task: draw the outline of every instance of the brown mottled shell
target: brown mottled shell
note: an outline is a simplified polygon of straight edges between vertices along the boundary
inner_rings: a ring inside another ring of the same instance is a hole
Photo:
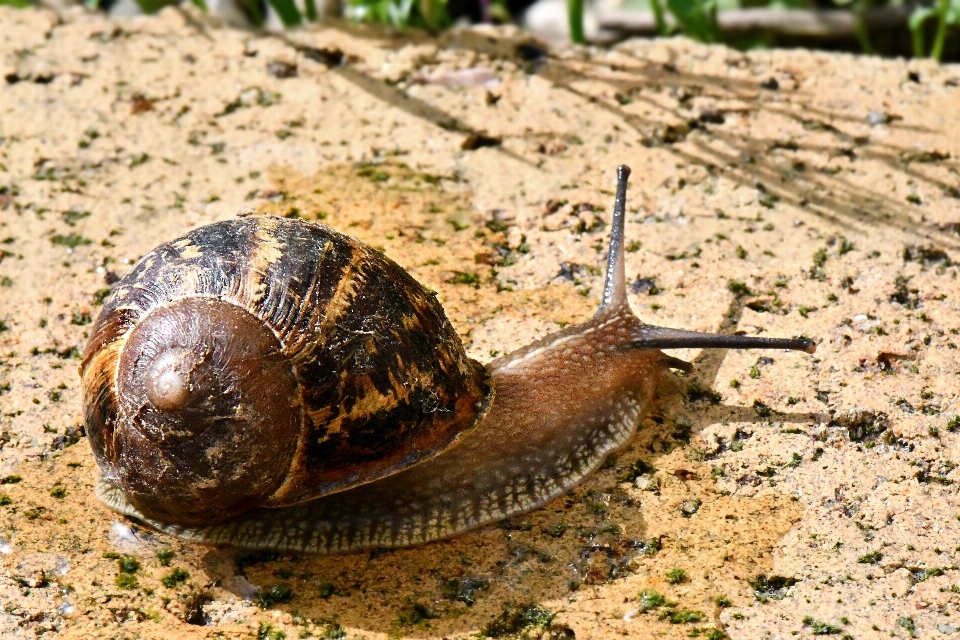
[[[487,371],[468,357],[435,296],[384,255],[323,225],[266,217],[251,217],[207,225],[150,252],[117,285],[93,327],[81,368],[87,432],[105,481],[115,485],[139,512],[161,522],[197,526],[223,521],[256,507],[293,505],[395,473],[439,453],[475,427],[488,408],[492,392]],[[157,366],[169,360],[187,382],[171,393]]]

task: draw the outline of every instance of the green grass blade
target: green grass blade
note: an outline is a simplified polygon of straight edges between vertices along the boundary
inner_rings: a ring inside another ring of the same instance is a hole
[[[414,4],[414,0],[401,0],[398,4],[390,0],[383,0],[378,4],[385,7],[385,15],[388,15],[389,21],[381,19],[377,21],[388,23],[397,28],[406,29],[410,24],[413,12]]]
[[[931,57],[938,62],[942,59],[942,55],[945,42],[948,25],[948,15],[950,11],[949,0],[940,0],[937,8],[938,18],[938,23],[934,43],[931,52]]]
[[[908,24],[911,34],[914,56],[919,58],[926,56],[926,49],[924,40],[923,27],[926,20],[936,15],[938,11],[929,7],[917,7],[911,14],[909,18]]]
[[[135,0],[136,3],[145,14],[151,15],[155,14],[168,5],[173,4],[173,0]]]
[[[583,20],[583,16],[584,4],[583,0],[567,0],[568,20],[571,38],[572,42],[578,44],[585,44],[586,42]]]
[[[685,35],[701,42],[711,43],[719,40],[719,29],[716,18],[717,5],[715,0],[667,0],[666,7],[680,25]]]
[[[663,5],[661,4],[661,0],[650,0],[650,5],[654,18],[657,34],[660,36],[665,37],[669,35],[669,29],[666,22]]]
[[[302,17],[299,11],[292,0],[268,0],[270,4],[278,14],[285,27],[291,27],[300,24]]]
[[[246,14],[254,25],[258,27],[262,27],[264,23],[264,17],[259,0],[241,0],[238,5]]]
[[[855,33],[863,53],[868,54],[873,54],[874,50],[864,20],[864,16],[871,6],[872,0],[857,0],[854,10],[855,26]]]
[[[420,0],[419,5],[420,14],[423,19],[428,30],[437,31],[447,27],[450,23],[450,19],[447,10],[447,4],[446,0]]]

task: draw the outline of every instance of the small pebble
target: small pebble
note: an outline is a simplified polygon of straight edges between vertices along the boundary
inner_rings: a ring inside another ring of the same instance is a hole
[[[642,475],[635,480],[635,485],[638,489],[642,491],[653,490],[655,484],[653,479],[647,475]]]
[[[128,542],[132,542],[136,541],[136,537],[133,533],[132,528],[125,524],[115,520],[111,525],[111,534],[115,537],[117,541]]]
[[[507,245],[512,250],[516,250],[523,244],[525,237],[518,227],[511,227],[507,235]]]
[[[693,515],[698,512],[699,508],[701,504],[699,500],[686,500],[681,505],[681,511],[684,515],[688,517]]]
[[[63,556],[58,556],[55,565],[54,570],[57,575],[62,576],[67,574],[71,568],[71,564],[69,559]]]
[[[297,65],[281,61],[273,61],[267,64],[267,72],[274,77],[280,79],[284,79],[296,77],[298,72]]]

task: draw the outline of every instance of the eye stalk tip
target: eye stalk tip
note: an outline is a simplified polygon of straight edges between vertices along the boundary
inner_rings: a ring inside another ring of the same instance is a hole
[[[814,341],[806,338],[798,339],[798,343],[801,345],[799,349],[809,354],[812,354],[816,352],[817,345]]]

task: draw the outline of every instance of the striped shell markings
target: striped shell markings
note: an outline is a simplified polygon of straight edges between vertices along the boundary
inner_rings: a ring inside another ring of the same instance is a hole
[[[205,226],[150,251],[116,286],[94,326],[81,365],[87,430],[104,482],[120,491],[128,505],[148,519],[179,525],[209,525],[235,517],[253,508],[293,505],[388,475],[437,454],[471,430],[487,409],[492,391],[485,368],[465,356],[462,344],[434,296],[383,254],[323,225],[266,217],[246,217]]]

